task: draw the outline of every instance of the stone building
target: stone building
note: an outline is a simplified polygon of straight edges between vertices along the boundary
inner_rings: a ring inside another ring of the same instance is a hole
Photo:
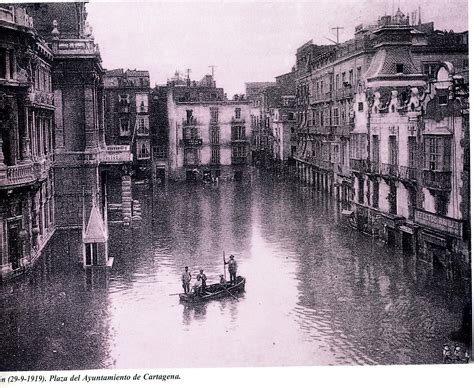
[[[252,132],[251,141],[253,162],[261,166],[273,167],[278,171],[286,168],[289,160],[296,154],[295,136],[296,132],[296,117],[295,72],[293,71],[276,77],[276,83],[255,82],[247,84],[247,98],[251,103],[251,126]],[[260,85],[260,90],[256,87]]]
[[[167,181],[168,173],[168,166],[167,162],[168,156],[168,141],[169,129],[167,105],[167,101],[168,87],[164,85],[158,85],[151,90],[150,101],[150,120],[152,156],[152,175],[155,184],[162,185]]]
[[[69,253],[72,262],[83,262],[82,231],[91,216],[92,203],[96,203],[103,224],[103,230],[107,231],[106,219],[107,187],[110,182],[110,172],[130,163],[130,149],[128,145],[105,145],[103,75],[100,53],[89,26],[84,2],[71,3],[32,3],[0,7],[0,109],[1,115],[0,190],[5,199],[1,201],[1,239],[2,277],[22,271],[37,258],[53,233],[59,230],[68,230],[69,236],[78,242]],[[123,209],[130,208],[131,196],[123,200]],[[128,180],[126,174],[120,184],[126,193]],[[97,251],[91,246],[91,254]]]
[[[54,109],[51,71],[53,59],[52,51],[45,42],[35,31],[33,18],[22,8],[13,6],[0,7],[0,279],[8,277],[22,271],[37,258],[55,230],[55,197],[53,168],[54,130],[53,125]]]
[[[227,99],[222,88],[217,88],[212,76],[207,74],[202,80],[198,82],[187,79],[183,81],[173,80],[168,83],[168,101],[167,105],[169,129],[169,159],[168,163],[170,180],[186,180],[209,179],[215,178],[240,180],[245,178],[245,173],[250,162],[250,152],[249,148],[250,130],[249,126],[250,116],[250,103],[244,99],[232,100]]]
[[[107,144],[128,145],[133,155],[133,166],[138,177],[145,177],[149,175],[151,166],[150,103],[150,79],[148,71],[115,69],[106,71],[104,77],[105,107],[105,138]]]
[[[357,27],[354,39],[335,46],[328,47],[312,59],[307,113],[300,116],[299,143],[297,161],[299,178],[331,194],[343,203],[343,208],[352,210],[355,224],[358,228],[408,252],[417,252],[429,262],[451,270],[454,256],[462,267],[468,259],[466,227],[468,220],[464,205],[468,199],[465,156],[467,111],[460,106],[467,103],[466,96],[450,100],[448,90],[465,84],[463,76],[467,68],[467,33],[442,32],[434,29],[433,23],[411,22],[399,9],[395,15],[381,17],[375,25]],[[299,84],[305,84],[309,77],[304,73]]]

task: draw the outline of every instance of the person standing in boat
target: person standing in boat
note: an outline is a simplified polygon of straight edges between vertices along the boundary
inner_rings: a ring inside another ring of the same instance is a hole
[[[207,276],[204,273],[203,269],[200,269],[200,273],[197,276],[197,278],[200,282],[201,280],[201,294],[204,294],[206,287]]]
[[[224,258],[224,264],[227,265],[228,265],[228,269],[230,277],[230,280],[231,284],[235,284],[236,283],[237,263],[235,259],[234,260],[234,255],[230,255],[229,261],[226,262]]]
[[[185,266],[185,269],[182,275],[182,285],[185,294],[188,294],[190,291],[191,274],[188,270],[188,266]]]

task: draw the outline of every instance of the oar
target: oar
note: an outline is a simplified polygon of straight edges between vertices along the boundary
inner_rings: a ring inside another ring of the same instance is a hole
[[[224,290],[235,299],[238,300],[238,298],[234,295],[226,288],[224,286]]]

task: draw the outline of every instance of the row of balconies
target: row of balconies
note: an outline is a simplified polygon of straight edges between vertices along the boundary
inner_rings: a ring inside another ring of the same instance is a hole
[[[353,171],[368,174],[378,175],[403,181],[407,181],[416,182],[420,179],[425,187],[440,190],[450,190],[452,174],[450,171],[428,170],[419,170],[415,167],[401,166],[395,164],[379,163],[362,159],[350,159],[350,166]],[[422,172],[420,178],[418,172]]]
[[[202,124],[198,122],[198,121],[195,117],[191,117],[182,120],[182,126],[185,127],[192,126],[196,126]],[[245,118],[240,118],[232,117],[231,122],[231,124],[245,124]],[[219,124],[219,121],[215,119],[211,118],[210,123],[214,125]]]
[[[248,157],[246,156],[231,156],[231,164],[234,165],[243,165],[248,164]],[[184,166],[187,167],[195,167],[200,166],[202,165],[201,161],[197,158],[192,157],[188,159],[185,158],[183,162]],[[218,162],[215,160],[211,160],[210,165],[221,165],[220,161]]]

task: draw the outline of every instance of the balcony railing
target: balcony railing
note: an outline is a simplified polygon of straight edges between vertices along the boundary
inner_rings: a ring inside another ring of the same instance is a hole
[[[366,160],[364,159],[350,159],[350,167],[353,171],[362,172],[366,172]]]
[[[379,162],[371,161],[367,161],[366,164],[366,171],[367,173],[376,175],[380,174],[380,164]]]
[[[450,218],[433,213],[428,212],[420,209],[415,209],[414,216],[415,222],[426,227],[460,238],[463,238],[463,221]]]
[[[35,169],[33,163],[22,165],[7,166],[6,177],[7,179],[6,184],[9,185],[15,185],[31,183],[36,180]]]
[[[385,176],[396,178],[398,178],[399,174],[399,170],[398,165],[392,164],[383,163],[382,165],[381,172],[382,175]]]
[[[204,141],[200,138],[186,138],[184,139],[180,139],[179,144],[182,147],[198,147],[202,146],[203,142]]]
[[[415,167],[400,166],[399,169],[400,175],[400,179],[407,181],[416,181],[417,179],[417,171]]]
[[[247,157],[245,156],[232,156],[231,159],[231,163],[234,165],[242,165],[247,163]]]
[[[245,119],[241,117],[240,118],[232,117],[231,122],[231,123],[236,124],[241,124],[245,123]]]
[[[423,185],[428,188],[440,190],[451,190],[451,181],[452,173],[448,171],[441,171],[423,170]]]
[[[130,151],[130,145],[108,145],[105,150],[100,153],[100,162],[106,164],[113,164],[130,163],[133,159],[132,155]]]
[[[8,186],[25,185],[33,183],[37,181],[42,181],[48,177],[50,169],[52,165],[52,161],[48,155],[45,158],[23,164],[19,164],[11,166],[4,166],[0,172],[0,186]]]
[[[95,43],[93,39],[68,39],[60,38],[62,39],[52,41],[52,50],[55,55],[64,56],[75,56],[79,55],[96,56],[100,56],[99,46]]]

